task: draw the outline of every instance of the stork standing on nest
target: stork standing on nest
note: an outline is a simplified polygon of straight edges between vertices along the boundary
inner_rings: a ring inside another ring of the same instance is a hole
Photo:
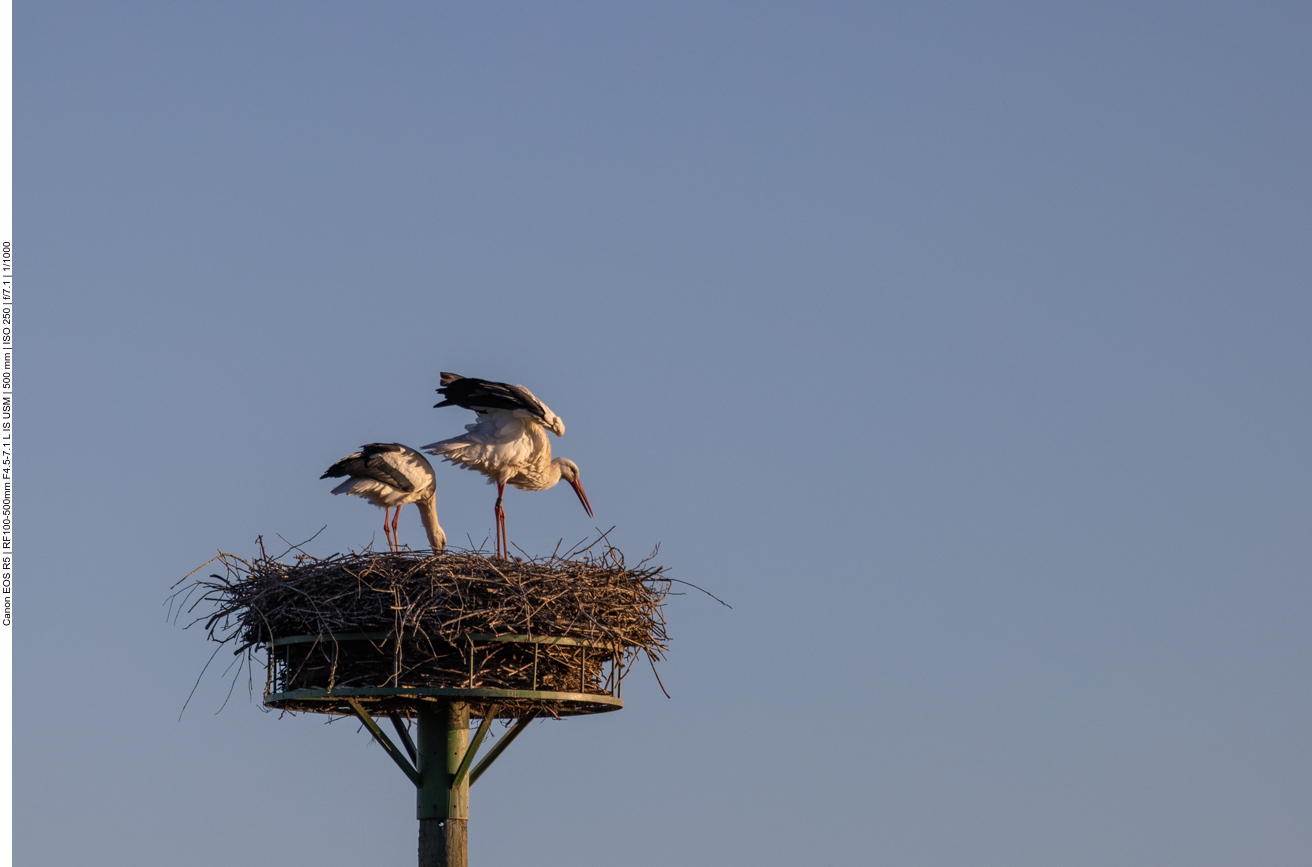
[[[563,479],[572,486],[589,517],[594,514],[579,478],[579,467],[566,458],[552,458],[548,430],[560,437],[566,432],[563,421],[523,386],[494,382],[442,372],[439,393],[445,398],[434,407],[454,405],[473,410],[477,415],[477,422],[466,426],[467,434],[424,446],[425,451],[464,468],[480,472],[497,485],[498,494],[494,511],[497,530],[497,557],[509,557],[502,501],[507,483],[522,490],[536,491],[548,489]]]
[[[431,465],[423,455],[408,447],[394,443],[374,443],[363,446],[360,452],[349,455],[332,465],[320,478],[348,477],[346,481],[334,488],[331,493],[359,496],[376,506],[384,508],[384,529],[391,551],[400,549],[397,524],[403,504],[413,503],[417,505],[432,551],[439,552],[446,547],[446,536],[439,523],[435,503],[436,479]],[[394,510],[389,528],[389,511]]]

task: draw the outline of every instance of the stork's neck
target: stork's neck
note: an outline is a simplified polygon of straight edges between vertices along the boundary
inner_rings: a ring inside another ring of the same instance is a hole
[[[439,523],[435,503],[435,496],[427,496],[417,501],[416,505],[421,513],[421,517],[430,545],[434,552],[441,552],[446,547],[446,535]]]
[[[523,467],[508,480],[511,485],[522,490],[537,491],[545,490],[557,484],[561,478],[561,466],[556,460],[540,460]],[[543,457],[549,456],[549,449]]]

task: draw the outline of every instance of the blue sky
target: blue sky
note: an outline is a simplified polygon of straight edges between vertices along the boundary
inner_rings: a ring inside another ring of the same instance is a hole
[[[568,488],[507,495],[511,540],[534,552],[608,526],[631,556],[661,544],[661,563],[733,603],[672,599],[666,700],[650,675],[634,674],[620,714],[535,725],[472,791],[471,862],[544,864],[1303,865],[1312,854],[1309,665],[1311,268],[1312,13],[1297,4],[435,4],[42,4],[15,10],[15,179],[20,471],[15,703],[15,859],[22,864],[410,863],[417,833],[410,786],[356,724],[263,714],[242,688],[220,714],[227,682],[208,676],[181,721],[177,715],[210,649],[164,618],[168,586],[218,550],[250,553],[257,535],[315,539],[320,555],[381,540],[377,509],[330,494],[322,469],[366,441],[422,444],[459,433],[468,413],[432,409],[440,370],[526,384],[567,422],[556,452],[577,462],[597,515],[589,522]],[[439,468],[438,513],[454,543],[491,534],[493,493],[475,475]],[[413,509],[402,516],[402,540],[424,540]]]

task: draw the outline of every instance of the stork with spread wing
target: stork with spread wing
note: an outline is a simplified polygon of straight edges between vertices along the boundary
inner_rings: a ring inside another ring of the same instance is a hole
[[[497,530],[497,557],[508,556],[503,499],[506,484],[523,490],[536,491],[548,489],[563,479],[571,485],[589,516],[594,514],[579,478],[579,468],[572,460],[552,457],[547,431],[561,437],[566,430],[563,421],[525,387],[461,376],[443,371],[438,392],[445,398],[434,407],[455,405],[475,411],[478,421],[466,426],[467,434],[424,446],[426,453],[441,456],[455,465],[482,473],[497,486],[498,494],[494,511]]]

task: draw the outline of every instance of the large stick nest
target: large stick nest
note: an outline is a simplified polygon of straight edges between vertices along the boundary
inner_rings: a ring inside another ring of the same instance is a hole
[[[654,665],[668,649],[662,608],[672,583],[648,560],[628,568],[620,551],[601,540],[581,552],[542,559],[493,559],[476,552],[451,551],[436,555],[363,551],[318,558],[299,553],[288,563],[263,551],[252,560],[221,552],[212,562],[224,570],[185,585],[174,597],[221,647],[228,646],[244,663],[267,663],[265,703],[285,710],[344,711],[347,705],[286,698],[298,690],[443,687],[614,695],[627,669],[643,655]],[[502,701],[500,715],[533,711],[552,713],[587,712],[587,705],[525,699]],[[570,639],[587,645],[492,641],[492,636]],[[407,712],[415,703],[400,698],[374,702],[380,710]],[[288,645],[286,638],[309,637]]]

